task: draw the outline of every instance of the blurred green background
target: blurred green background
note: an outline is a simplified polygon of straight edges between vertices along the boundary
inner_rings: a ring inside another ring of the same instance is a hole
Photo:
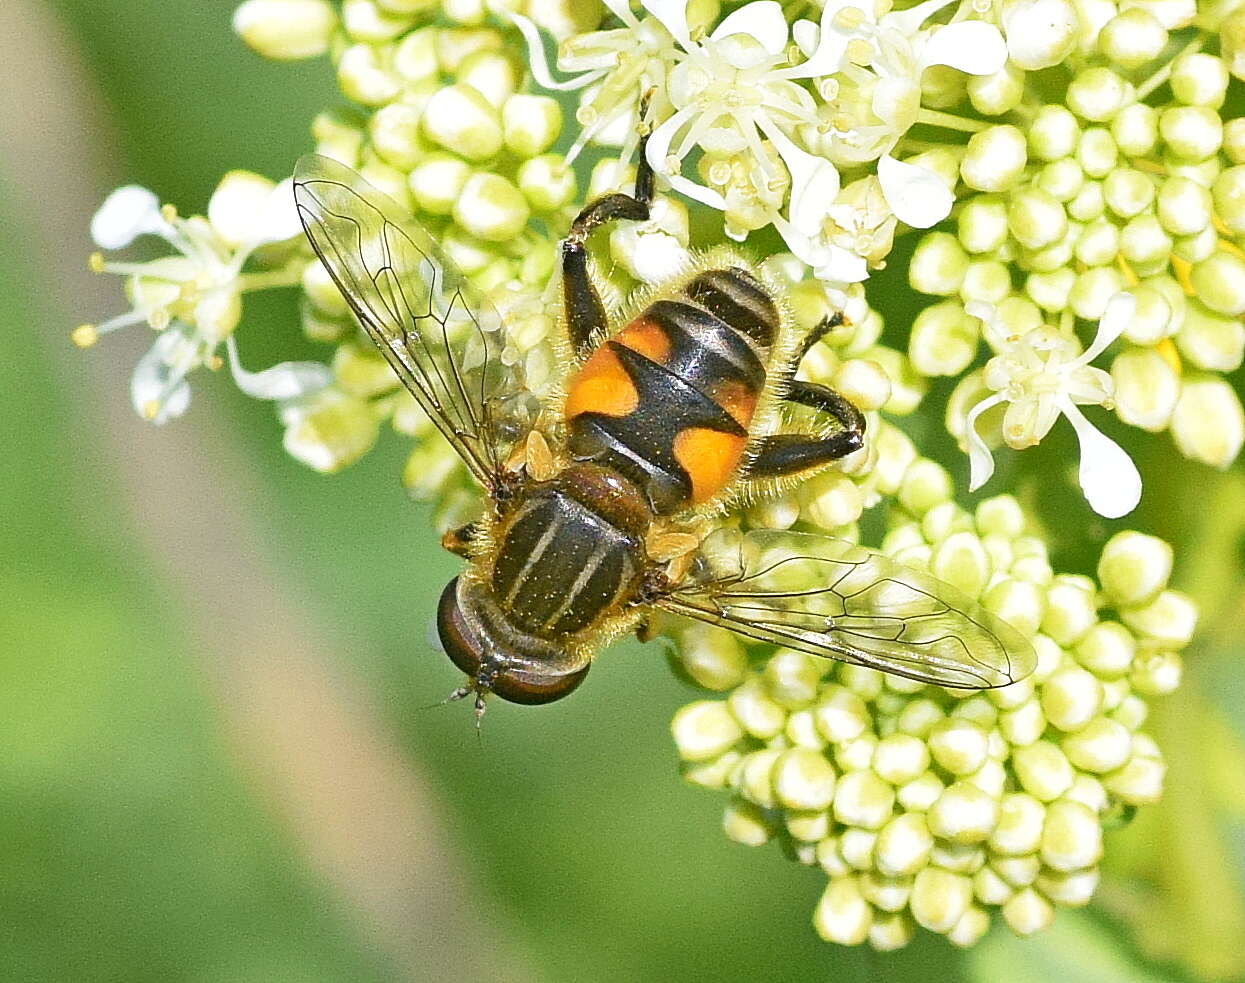
[[[396,439],[331,481],[307,471],[282,452],[276,417],[220,380],[200,379],[189,416],[157,430],[129,410],[128,373],[150,340],[136,328],[83,355],[68,343],[69,328],[119,309],[118,284],[86,273],[89,215],[113,186],[137,181],[188,212],[201,210],[222,172],[239,166],[280,178],[308,145],[307,121],[335,92],[326,63],[274,66],[249,53],[230,32],[231,1],[6,0],[0,9],[0,54],[6,67],[0,122],[0,404],[3,408],[0,646],[0,980],[42,981],[737,980],[1227,980],[1244,976],[1245,783],[1237,743],[1245,732],[1242,567],[1245,477],[1179,464],[1163,438],[1142,446],[1147,501],[1133,524],[1178,543],[1178,582],[1205,606],[1201,642],[1189,654],[1185,689],[1157,709],[1153,725],[1171,760],[1168,800],[1107,840],[1114,870],[1088,913],[1062,912],[1051,933],[1022,942],[997,929],[970,954],[924,936],[903,953],[881,957],[821,944],[808,921],[825,875],[728,842],[719,832],[722,798],[681,784],[666,722],[691,693],[662,667],[658,649],[621,644],[594,669],[592,685],[556,708],[492,712],[480,747],[461,708],[418,711],[450,690],[455,676],[423,640],[435,598],[456,563],[437,548],[425,508],[408,502],[397,481],[402,450]],[[318,353],[299,336],[292,295],[250,299],[242,332],[249,365]],[[1107,528],[1063,536],[1051,527],[1060,567],[1088,573]],[[1035,503],[1052,520],[1058,503]]]

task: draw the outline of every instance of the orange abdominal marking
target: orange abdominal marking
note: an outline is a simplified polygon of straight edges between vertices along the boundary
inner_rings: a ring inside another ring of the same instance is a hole
[[[747,443],[747,437],[705,428],[688,428],[678,434],[673,441],[673,452],[675,459],[691,480],[693,488],[692,504],[701,504],[711,499],[727,482],[738,465]]]
[[[595,413],[613,417],[624,417],[633,412],[639,404],[639,395],[631,378],[613,351],[607,345],[601,345],[569,381],[565,413],[567,419],[586,413]]]
[[[727,380],[714,386],[711,395],[715,402],[734,418],[745,429],[749,427],[757,401],[757,392],[741,381]]]
[[[641,317],[634,320],[615,336],[613,340],[643,355],[658,364],[665,364],[670,352],[671,344],[665,329],[653,320]]]

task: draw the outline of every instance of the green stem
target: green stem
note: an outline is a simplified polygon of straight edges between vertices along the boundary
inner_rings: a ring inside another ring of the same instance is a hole
[[[1170,77],[1175,61],[1184,55],[1197,52],[1204,44],[1206,39],[1204,35],[1198,34],[1172,58],[1164,63],[1162,67],[1137,87],[1136,98],[1139,103],[1166,81]]]
[[[269,271],[246,273],[239,275],[238,280],[241,291],[246,292],[295,286],[301,281],[302,269],[298,267],[287,267],[281,269]]]
[[[958,116],[953,114],[926,108],[922,108],[917,115],[917,122],[957,130],[962,132],[975,133],[989,129],[993,124],[984,121],[974,120]]]

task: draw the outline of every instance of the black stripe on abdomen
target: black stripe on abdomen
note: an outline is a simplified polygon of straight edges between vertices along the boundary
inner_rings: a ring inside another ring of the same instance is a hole
[[[732,327],[744,333],[767,352],[772,346],[779,330],[781,321],[777,307],[765,288],[748,272],[740,268],[705,271],[690,281],[684,291],[688,297]]]

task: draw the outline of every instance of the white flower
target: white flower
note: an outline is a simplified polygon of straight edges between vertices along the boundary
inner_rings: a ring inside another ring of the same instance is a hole
[[[1002,403],[1008,404],[1003,423],[1003,440],[1014,450],[1036,445],[1049,431],[1060,414],[1065,415],[1076,431],[1080,447],[1079,482],[1092,509],[1110,519],[1131,513],[1140,499],[1142,481],[1135,465],[1122,448],[1095,428],[1080,411],[1077,404],[1112,406],[1113,384],[1109,374],[1089,364],[1122,334],[1134,314],[1135,300],[1130,294],[1117,294],[1109,301],[1091,346],[1079,355],[1076,340],[1048,327],[1037,327],[1021,335],[1008,337],[985,368],[985,383],[995,393],[979,401],[966,415],[965,437],[970,460],[970,491],[981,487],[994,472],[992,455],[976,430],[977,419],[987,410]],[[987,331],[1003,336],[1007,330],[998,324],[995,310],[990,304],[971,302],[965,306],[968,313],[983,320]]]
[[[301,232],[289,180],[277,185],[257,175],[236,171],[225,176],[209,202],[208,217],[181,218],[171,206],[161,207],[154,193],[134,185],[118,189],[107,198],[91,222],[92,238],[101,249],[120,250],[142,235],[158,235],[177,252],[145,263],[107,262],[100,253],[91,258],[92,269],[125,276],[131,309],[98,325],[83,325],[74,332],[74,341],[86,348],[102,335],[144,321],[161,334],[136,367],[131,383],[131,398],[138,413],[158,424],[183,414],[191,401],[186,376],[198,367],[218,368],[223,364],[216,350],[225,342],[234,379],[243,391],[258,398],[287,400],[321,388],[329,381],[328,368],[317,363],[287,363],[259,373],[246,372],[239,364],[232,335],[241,318],[243,292],[298,283],[303,263],[267,273],[242,273],[246,260],[260,247],[292,239]]]

